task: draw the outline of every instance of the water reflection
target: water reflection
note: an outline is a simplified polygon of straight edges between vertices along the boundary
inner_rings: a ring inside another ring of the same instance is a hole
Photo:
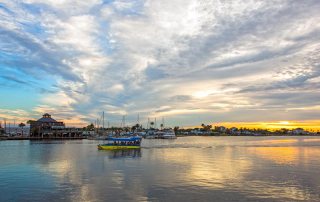
[[[109,157],[109,158],[113,159],[120,158],[140,158],[142,156],[141,149],[130,149],[128,150],[113,150],[109,151],[103,150],[99,150],[99,152],[102,152],[108,155]]]
[[[251,201],[295,201],[300,200],[319,201],[320,197],[318,192],[320,184],[319,172],[320,160],[320,143],[313,138],[287,138],[282,142],[278,137],[256,138],[241,137],[235,138],[193,137],[195,138],[179,138],[174,141],[161,141],[147,140],[143,143],[146,147],[139,150],[98,151],[96,147],[97,142],[84,140],[80,142],[69,141],[65,143],[49,144],[22,142],[0,142],[0,152],[7,155],[0,156],[0,185],[2,193],[0,197],[0,201],[15,201],[23,199],[35,201],[51,200],[64,201],[108,201],[113,200],[128,201],[209,201],[213,200],[218,201]],[[20,182],[25,182],[28,186],[22,187]]]
[[[228,147],[221,148],[193,149],[168,149],[161,151],[161,160],[169,163],[174,165],[175,163],[179,167],[185,167],[180,172],[175,178],[179,177],[181,181],[186,184],[209,188],[222,188],[226,187],[235,182],[240,183],[244,176],[251,167],[251,163],[248,159],[242,158],[239,155],[236,148]]]
[[[250,148],[247,150],[255,154],[264,159],[273,161],[274,162],[278,164],[289,164],[287,165],[293,164],[297,164],[299,161],[300,154],[301,150],[301,148],[293,147],[257,147],[253,148]]]
[[[272,161],[275,163],[279,164],[292,165],[303,164],[308,165],[309,161],[317,156],[320,156],[320,150],[319,148],[309,147],[256,147],[252,148],[249,148],[248,150],[261,158]]]

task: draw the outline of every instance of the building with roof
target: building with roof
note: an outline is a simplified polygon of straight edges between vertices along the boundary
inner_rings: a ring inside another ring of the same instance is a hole
[[[54,130],[60,129],[61,130],[65,129],[65,124],[62,122],[57,121],[51,117],[51,115],[47,113],[45,113],[42,118],[41,118],[36,121],[31,121],[30,124],[30,136],[34,137],[47,136],[51,135],[52,134]]]
[[[64,122],[57,121],[51,117],[51,115],[47,113],[45,113],[42,118],[41,118],[36,121],[29,121],[30,127],[30,137],[33,138],[38,138],[42,139],[43,138],[48,139],[46,138],[53,139],[67,138],[72,139],[77,138],[81,138],[85,137],[82,134],[82,129],[71,127],[67,128],[64,123]]]
[[[292,129],[292,134],[295,135],[305,135],[309,133],[302,128],[297,128],[293,130]]]

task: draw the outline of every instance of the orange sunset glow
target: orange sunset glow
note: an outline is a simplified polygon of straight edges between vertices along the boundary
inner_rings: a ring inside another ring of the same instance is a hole
[[[275,130],[284,128],[289,129],[302,128],[306,130],[313,130],[317,131],[320,130],[320,120],[311,120],[309,121],[278,121],[258,122],[227,122],[215,123],[212,125],[219,125],[224,126],[228,128],[233,127],[255,129],[266,129]]]

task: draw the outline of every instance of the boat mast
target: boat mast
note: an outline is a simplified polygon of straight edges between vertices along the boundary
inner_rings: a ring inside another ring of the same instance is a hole
[[[97,133],[99,133],[99,121],[98,117],[96,121],[97,125]]]
[[[164,128],[164,117],[162,117],[162,119],[161,130],[165,129]]]
[[[16,132],[14,132],[16,136],[17,133],[17,129],[15,125],[16,125],[16,122],[14,118],[13,130]]]
[[[126,127],[125,122],[125,115],[123,115],[122,118],[122,123],[121,124],[124,129]]]
[[[7,133],[6,130],[6,119],[4,117],[4,123],[5,135]]]
[[[103,127],[102,129],[103,129],[104,132],[104,122],[105,124],[104,119],[104,110],[103,112],[103,125],[102,123]]]

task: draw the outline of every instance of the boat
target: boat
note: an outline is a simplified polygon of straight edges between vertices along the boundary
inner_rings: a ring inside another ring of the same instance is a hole
[[[145,139],[175,139],[178,137],[174,134],[176,133],[172,130],[167,129],[159,131],[152,130],[148,131],[146,135],[145,134]]]
[[[114,138],[108,138],[108,143],[104,144],[99,144],[98,147],[99,150],[108,150],[127,149],[140,149],[141,145],[141,140],[143,139],[139,136],[135,136],[133,137]]]
[[[174,132],[175,131],[168,130],[170,131],[166,131],[163,135],[162,138],[165,139],[176,139],[177,138]]]

